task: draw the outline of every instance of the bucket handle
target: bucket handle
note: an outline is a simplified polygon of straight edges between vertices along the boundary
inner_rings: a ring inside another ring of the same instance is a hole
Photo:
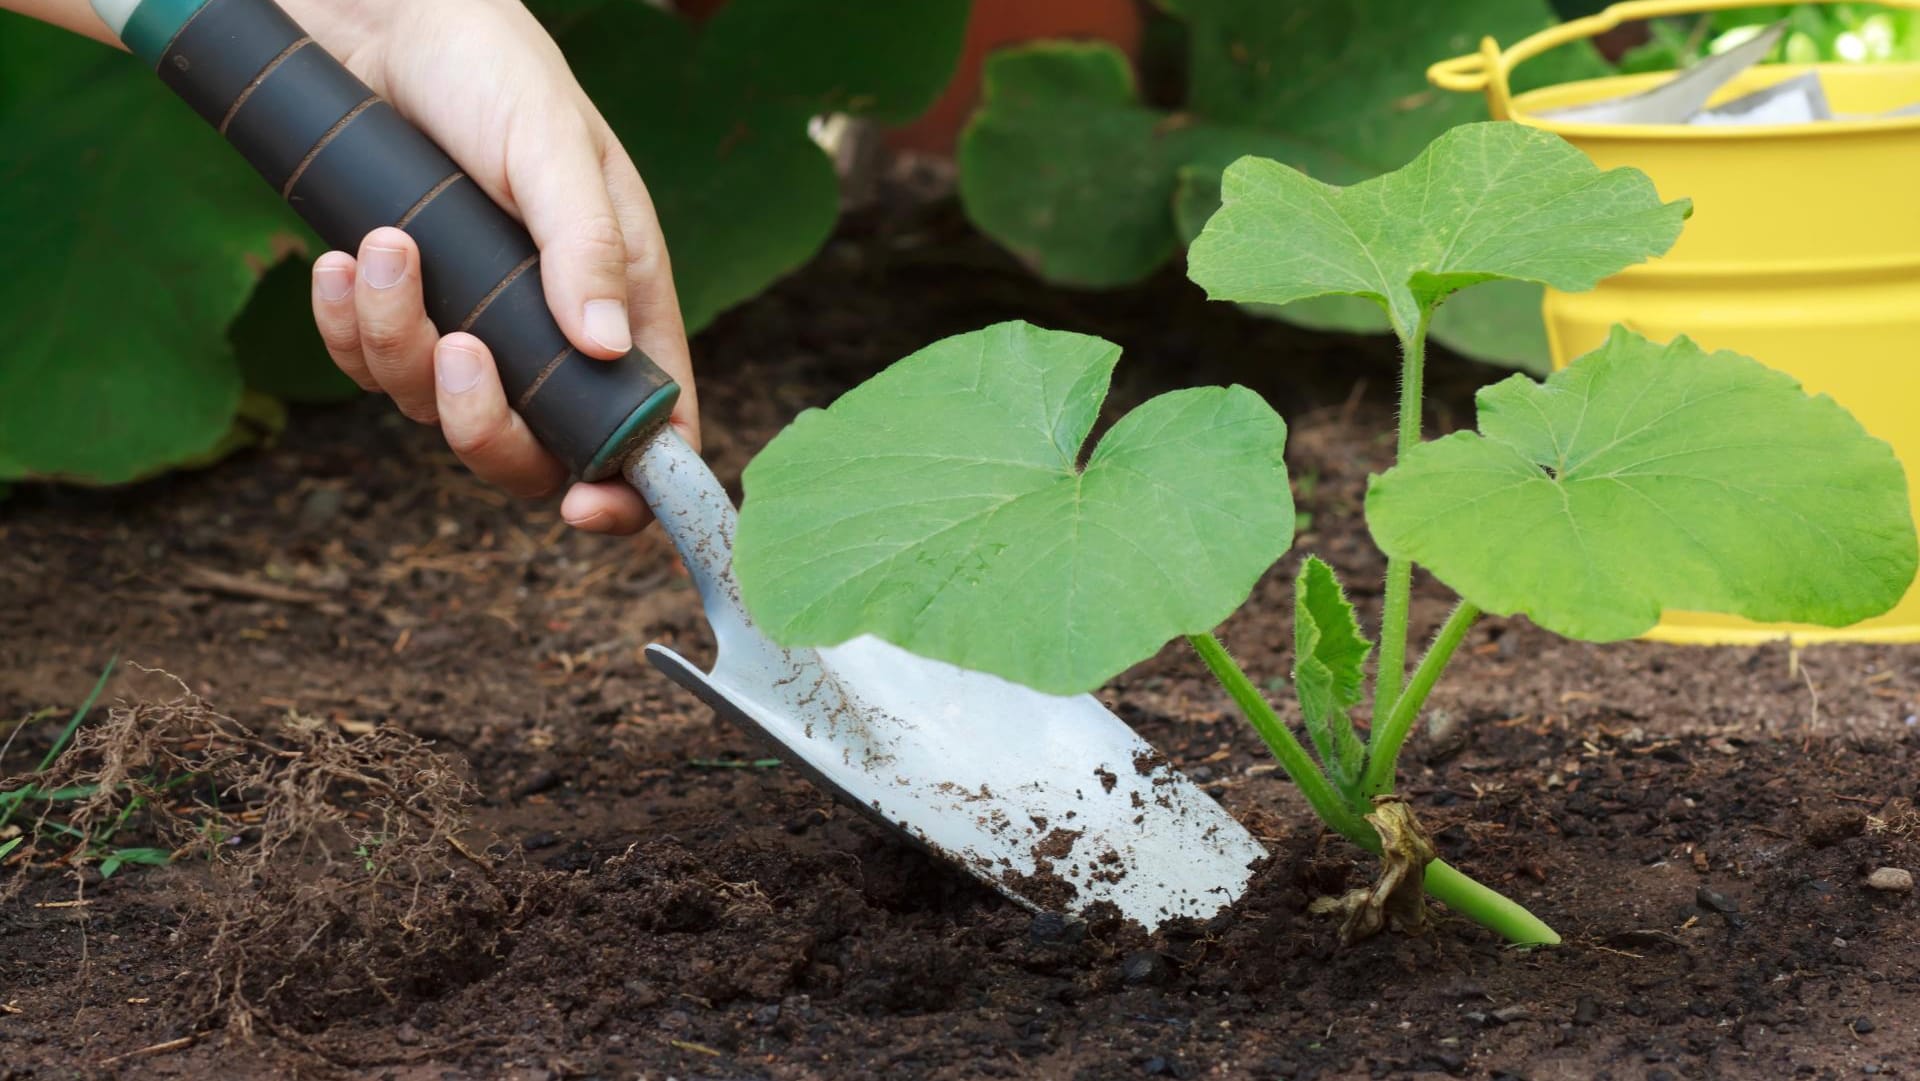
[[[1539,32],[1503,51],[1492,37],[1483,38],[1478,52],[1436,62],[1426,70],[1429,83],[1448,92],[1485,93],[1491,119],[1511,120],[1511,73],[1515,67],[1556,47],[1603,34],[1626,22],[1662,17],[1755,7],[1754,0],[1625,0],[1595,14],[1560,24]],[[1920,0],[1879,0],[1889,6],[1920,11]],[[1807,3],[1830,4],[1846,0],[1801,0]]]

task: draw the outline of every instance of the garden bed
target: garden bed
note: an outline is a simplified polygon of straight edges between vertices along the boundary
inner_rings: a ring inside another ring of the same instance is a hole
[[[1369,865],[1321,829],[1195,658],[1172,647],[1101,695],[1269,844],[1275,857],[1231,914],[1149,938],[1136,928],[1038,919],[836,807],[647,666],[639,650],[655,639],[702,658],[710,651],[695,597],[660,537],[607,541],[566,532],[548,507],[518,507],[466,477],[432,435],[370,401],[301,416],[280,447],[117,492],[19,491],[0,514],[0,718],[77,704],[111,654],[176,674],[216,708],[269,733],[293,711],[355,732],[386,721],[431,740],[479,788],[467,838],[499,865],[455,867],[461,906],[408,913],[409,926],[452,937],[377,993],[349,995],[268,950],[254,968],[315,992],[279,1002],[245,1043],[202,1023],[213,927],[201,864],[126,871],[103,883],[38,870],[0,911],[0,1076],[280,1076],[291,1068],[356,1077],[974,1078],[1249,1077],[1777,1078],[1920,1075],[1920,899],[1863,885],[1880,865],[1920,868],[1920,648],[1713,649],[1569,643],[1515,619],[1483,622],[1431,700],[1446,724],[1411,744],[1402,784],[1450,861],[1529,905],[1568,938],[1563,949],[1519,953],[1462,920],[1344,950],[1307,902],[1364,880]],[[1294,562],[1312,552],[1336,566],[1372,619],[1382,567],[1359,518],[1366,473],[1387,463],[1394,359],[1386,342],[1317,336],[1208,305],[1177,272],[1123,295],[1047,292],[966,230],[949,201],[924,204],[895,188],[885,205],[854,216],[806,272],[722,320],[697,343],[709,458],[728,483],[786,420],[932,339],[1004,318],[1099,334],[1126,347],[1110,415],[1174,385],[1240,380],[1265,393],[1292,425],[1288,456],[1306,522],[1300,541],[1221,636],[1258,679],[1289,671]],[[1465,423],[1483,370],[1435,362],[1429,431]],[[24,728],[0,772],[24,771],[59,729],[59,715]],[[1414,613],[1422,637],[1445,616],[1446,592],[1417,583]],[[121,676],[106,700],[163,697],[157,677]],[[376,955],[396,927],[363,928]]]

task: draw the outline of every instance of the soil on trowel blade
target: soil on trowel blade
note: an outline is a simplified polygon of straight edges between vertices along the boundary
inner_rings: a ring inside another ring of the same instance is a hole
[[[1175,646],[1104,688],[1102,698],[1264,841],[1273,856],[1231,911],[1150,934],[1108,916],[1033,915],[832,803],[650,668],[640,650],[657,639],[699,660],[711,655],[696,599],[664,540],[583,537],[558,526],[553,505],[516,505],[466,476],[435,437],[373,401],[299,412],[282,442],[210,468],[107,492],[21,486],[0,509],[0,725],[24,717],[0,773],[30,769],[112,655],[174,673],[212,707],[267,735],[316,720],[350,737],[390,724],[420,737],[475,788],[462,841],[477,859],[449,857],[384,921],[355,860],[326,868],[352,921],[308,913],[302,934],[245,956],[252,987],[305,989],[263,1001],[248,1034],[214,1004],[234,957],[211,951],[234,909],[205,858],[74,876],[51,843],[3,871],[18,893],[0,904],[0,1078],[169,1077],[892,1079],[1033,1078],[1837,1078],[1920,1075],[1920,900],[1867,884],[1880,867],[1920,870],[1920,650],[1887,646],[1720,648],[1567,644],[1519,620],[1488,620],[1473,631],[1403,760],[1403,788],[1447,860],[1528,904],[1567,938],[1560,949],[1521,951],[1442,911],[1429,934],[1337,946],[1337,921],[1307,914],[1310,901],[1367,882],[1371,864],[1322,829],[1195,658]],[[951,201],[894,194],[851,219],[813,264],[697,340],[707,452],[726,481],[791,417],[935,338],[1006,317],[1105,335],[1126,349],[1106,419],[1167,388],[1226,380],[1251,384],[1288,416],[1302,536],[1220,635],[1258,679],[1277,688],[1291,668],[1291,577],[1302,553],[1332,562],[1371,622],[1382,568],[1360,514],[1366,475],[1387,463],[1395,359],[1385,342],[1310,334],[1207,303],[1174,271],[1123,294],[1051,292],[965,229]],[[1429,432],[1470,423],[1472,387],[1499,373],[1439,356]],[[1420,635],[1437,628],[1450,597],[1423,579],[1414,606]],[[104,700],[144,701],[150,686],[123,666]],[[406,950],[421,935],[458,948]]]

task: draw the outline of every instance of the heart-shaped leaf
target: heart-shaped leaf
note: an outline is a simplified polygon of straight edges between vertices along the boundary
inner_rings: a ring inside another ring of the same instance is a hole
[[[1294,686],[1306,726],[1322,762],[1341,789],[1352,789],[1360,774],[1364,749],[1354,733],[1348,711],[1361,701],[1366,660],[1373,646],[1363,635],[1353,609],[1331,567],[1317,557],[1307,557],[1295,579],[1295,639]]]
[[[1542,287],[1527,281],[1489,281],[1453,296],[1432,315],[1428,336],[1480,361],[1545,375],[1551,370],[1551,352],[1542,317]],[[1248,310],[1315,329],[1348,333],[1381,333],[1390,329],[1385,312],[1379,304],[1362,296],[1331,294],[1280,305],[1245,305]],[[1182,171],[1176,211],[1182,234],[1190,246],[1221,206],[1221,172]]]
[[[1410,338],[1439,303],[1456,290],[1493,278],[1534,281],[1567,291],[1588,290],[1602,278],[1670,248],[1691,206],[1684,200],[1662,205],[1649,178],[1633,169],[1599,170],[1586,156],[1556,135],[1510,123],[1481,123],[1455,127],[1400,170],[1347,188],[1329,186],[1275,161],[1245,157],[1228,168],[1223,183],[1223,204],[1189,252],[1190,276],[1216,299],[1271,305],[1339,293],[1366,297],[1382,305],[1400,336]]]
[[[1479,608],[1502,614],[1520,612],[1559,634],[1597,642],[1643,634],[1669,609],[1729,613],[1757,620],[1846,625],[1891,609],[1914,578],[1917,555],[1905,475],[1893,452],[1829,397],[1808,397],[1791,377],[1731,352],[1706,353],[1684,337],[1662,346],[1617,327],[1606,344],[1540,383],[1517,375],[1478,393],[1479,432],[1461,432],[1417,447],[1369,485],[1365,511],[1375,539],[1390,556],[1415,560]]]
[[[1078,458],[1097,417],[1120,349],[1100,339],[1012,322],[942,340],[906,358],[824,409],[805,412],[749,465],[733,563],[745,600],[766,631],[785,645],[832,644],[869,632],[911,651],[1060,694],[1090,690],[1177,636],[1210,630],[1243,602],[1260,576],[1290,545],[1295,520],[1282,456],[1286,426],[1259,396],[1241,387],[1189,389],[1157,396],[1114,424],[1080,467]]]

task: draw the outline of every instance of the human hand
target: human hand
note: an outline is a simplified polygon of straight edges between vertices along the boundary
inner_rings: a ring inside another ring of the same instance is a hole
[[[523,222],[541,251],[541,277],[552,314],[573,345],[591,358],[616,359],[636,344],[683,388],[671,422],[698,447],[697,407],[688,348],[661,231],[642,179],[615,136],[575,80],[556,45],[518,0],[280,0],[315,40],[443,148],[500,206]],[[508,404],[488,348],[470,333],[440,335],[424,313],[419,250],[405,231],[387,227],[368,234],[356,255],[329,251],[314,263],[313,304],[319,331],[336,365],[367,389],[387,393],[410,419],[440,426],[451,448],[476,475],[516,496],[539,497],[557,490],[567,470],[539,444]],[[651,519],[643,500],[623,482],[575,483],[562,502],[561,515],[572,525],[594,533],[632,533]]]

